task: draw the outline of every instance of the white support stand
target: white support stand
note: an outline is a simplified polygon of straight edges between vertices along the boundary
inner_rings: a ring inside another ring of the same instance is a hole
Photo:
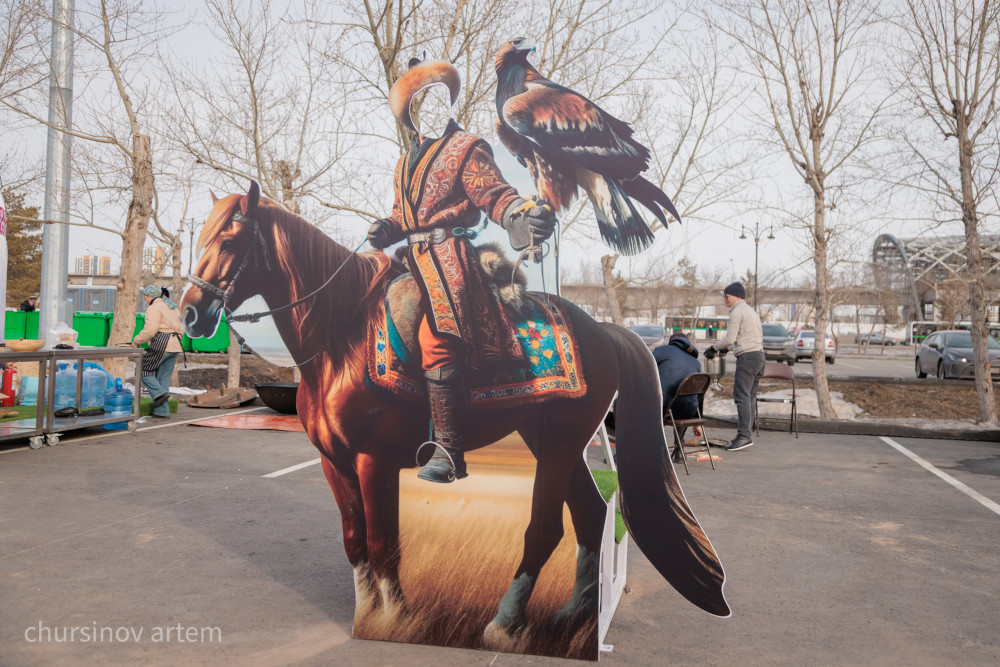
[[[602,540],[600,570],[599,636],[600,652],[610,652],[614,649],[612,645],[605,644],[605,637],[626,585],[627,557],[629,534],[624,535],[620,544],[615,544],[615,509],[617,505],[617,492],[611,496],[608,506]]]

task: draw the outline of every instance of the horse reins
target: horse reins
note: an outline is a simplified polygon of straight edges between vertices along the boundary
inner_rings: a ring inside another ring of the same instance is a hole
[[[232,215],[232,220],[252,227],[253,240],[236,272],[225,290],[194,275],[188,281],[201,289],[222,299],[222,307],[230,325],[235,322],[243,322],[256,323],[262,318],[290,309],[312,298],[329,285],[349,261],[356,256],[361,247],[367,242],[367,238],[363,239],[326,281],[317,288],[305,296],[285,305],[265,311],[234,316],[228,305],[239,279],[252,260],[253,271],[257,272],[263,262],[265,272],[272,270],[266,240],[256,220],[237,212]],[[239,344],[248,348],[254,354],[258,356],[235,329],[230,326]],[[312,361],[320,353],[318,352],[307,360],[294,366],[300,367]]]

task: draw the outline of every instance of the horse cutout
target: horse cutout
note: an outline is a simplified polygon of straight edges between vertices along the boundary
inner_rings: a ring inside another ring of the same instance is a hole
[[[180,307],[190,337],[212,336],[224,311],[234,310],[252,296],[262,295],[288,350],[302,371],[296,406],[309,438],[321,454],[322,467],[340,510],[346,554],[354,571],[356,616],[376,610],[406,614],[406,595],[400,583],[399,476],[402,469],[415,467],[415,456],[429,429],[427,403],[380,392],[366,380],[365,341],[391,282],[404,271],[382,252],[356,253],[336,243],[317,228],[261,195],[254,181],[247,194],[217,198],[199,237],[200,259]],[[571,325],[588,391],[577,398],[556,398],[519,407],[482,407],[469,422],[467,450],[483,448],[516,431],[536,458],[531,510],[520,562],[482,635],[486,647],[503,649],[514,646],[526,625],[526,608],[542,568],[561,539],[563,506],[567,505],[577,538],[577,581],[570,599],[550,621],[558,628],[590,614],[596,617],[599,591],[596,581],[605,504],[595,487],[582,455],[617,391],[617,448],[622,514],[635,544],[673,587],[697,607],[720,617],[731,614],[722,590],[726,579],[719,558],[687,503],[668,455],[661,420],[661,399],[655,362],[638,336],[615,324],[599,323],[571,303],[547,296],[562,305]]]

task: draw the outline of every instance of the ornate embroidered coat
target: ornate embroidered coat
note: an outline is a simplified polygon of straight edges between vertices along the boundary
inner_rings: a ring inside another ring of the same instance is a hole
[[[442,138],[411,146],[397,164],[394,180],[395,202],[389,220],[405,234],[441,229],[447,231],[447,237],[440,242],[420,242],[409,246],[406,258],[423,294],[429,323],[437,335],[453,337],[465,343],[470,365],[479,366],[507,359],[524,360],[523,349],[513,334],[513,325],[502,306],[496,291],[480,266],[475,250],[467,237],[452,235],[479,224],[481,211],[494,221],[501,220],[506,207],[518,197],[517,193],[503,178],[493,159],[489,145],[479,137],[454,128]]]

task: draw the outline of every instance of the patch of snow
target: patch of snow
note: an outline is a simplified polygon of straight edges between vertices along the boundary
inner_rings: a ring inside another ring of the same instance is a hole
[[[736,416],[737,411],[731,395],[711,389],[706,395],[704,409],[705,414],[716,416]],[[797,411],[800,416],[819,417],[818,400],[814,389],[799,389],[796,393],[796,401]],[[864,414],[860,406],[844,401],[842,392],[831,392],[831,397],[838,419],[855,420]],[[758,408],[760,416],[767,417],[787,418],[791,409],[790,403],[761,403]],[[759,398],[791,398],[791,388],[769,392],[759,393]]]

